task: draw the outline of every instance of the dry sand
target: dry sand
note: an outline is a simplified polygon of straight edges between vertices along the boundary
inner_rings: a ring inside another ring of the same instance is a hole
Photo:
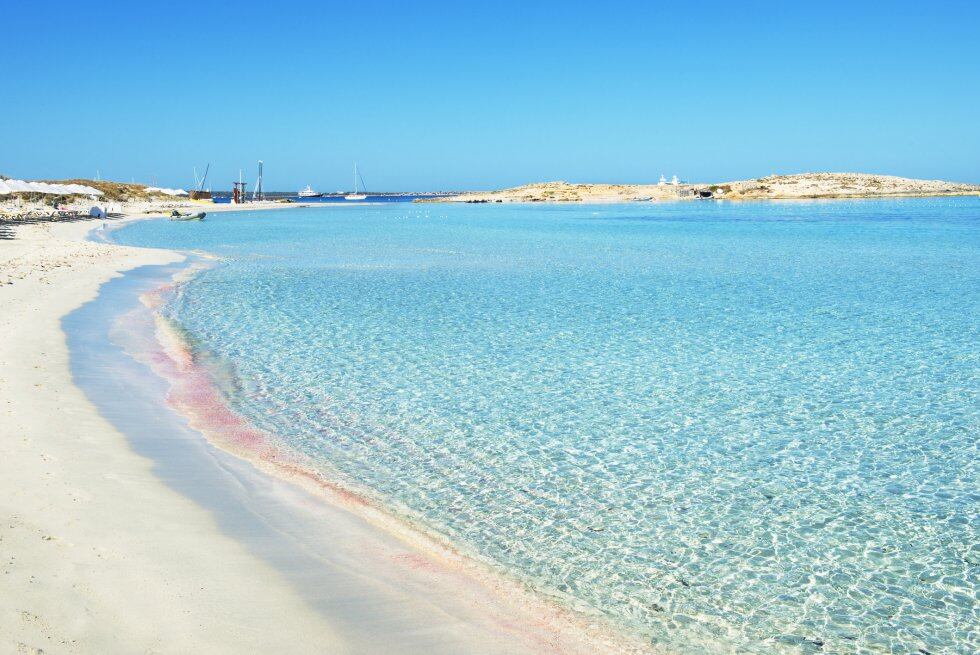
[[[201,459],[227,480],[212,480],[216,505],[235,506],[237,515],[201,505],[162,481],[158,463],[135,452],[132,443],[101,415],[73,381],[61,318],[95,297],[101,285],[127,269],[182,260],[178,253],[88,242],[82,238],[99,221],[18,225],[15,238],[0,243],[0,651],[34,653],[553,653],[640,652],[645,648],[622,640],[594,621],[563,610],[501,577],[483,576],[481,566],[408,535],[379,529],[376,522],[260,471],[226,453],[215,452]],[[256,554],[260,550],[228,528],[236,515],[266,531],[264,546],[288,559],[287,566]],[[294,516],[308,525],[275,526],[268,517]]]
[[[164,486],[153,474],[151,462],[134,454],[125,441],[96,411],[71,381],[66,343],[60,328],[61,317],[96,296],[100,284],[124,269],[179,260],[176,253],[116,247],[80,241],[92,223],[17,226],[17,239],[0,244],[0,451],[0,651],[36,653],[274,652],[289,635],[323,645],[328,652],[339,643],[328,622],[303,603],[272,568],[254,559],[243,546],[219,533],[208,513]],[[254,598],[273,599],[283,610],[271,618]]]

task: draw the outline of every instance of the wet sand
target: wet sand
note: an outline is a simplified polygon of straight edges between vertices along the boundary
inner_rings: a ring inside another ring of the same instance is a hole
[[[152,318],[138,299],[180,270],[183,254],[83,241],[96,222],[18,226],[17,239],[0,243],[0,514],[0,649],[53,652],[583,653],[640,651],[598,623],[559,607],[406,529],[385,529],[377,512],[285,479],[209,443],[163,400],[171,385],[108,339],[121,313],[132,312],[129,337],[137,340],[150,334]]]

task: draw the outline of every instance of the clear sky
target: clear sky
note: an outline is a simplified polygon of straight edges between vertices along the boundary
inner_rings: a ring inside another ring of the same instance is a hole
[[[25,178],[93,177],[190,187],[193,167],[210,164],[214,188],[229,188],[240,167],[254,180],[255,161],[265,159],[267,189],[294,190],[309,183],[322,192],[349,188],[353,161],[358,161],[370,190],[487,189],[546,180],[652,182],[662,173],[702,181],[820,170],[871,172],[980,182],[980,2],[562,2],[295,2],[50,2],[7,2],[0,18],[0,174]]]

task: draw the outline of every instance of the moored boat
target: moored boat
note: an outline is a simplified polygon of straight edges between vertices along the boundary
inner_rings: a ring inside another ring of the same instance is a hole
[[[367,198],[366,194],[358,192],[358,180],[360,179],[362,188],[363,186],[363,180],[358,171],[356,162],[354,165],[354,189],[352,193],[345,195],[345,200],[363,200]]]
[[[170,221],[203,221],[206,215],[206,212],[200,212],[188,214],[181,214],[175,210],[170,217]]]
[[[297,196],[300,198],[318,198],[323,197],[324,194],[317,192],[308,184],[305,188],[298,192]]]

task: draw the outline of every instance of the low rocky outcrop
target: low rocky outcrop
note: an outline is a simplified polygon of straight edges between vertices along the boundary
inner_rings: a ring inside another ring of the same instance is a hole
[[[632,185],[620,184],[574,184],[562,181],[530,184],[514,188],[485,192],[470,192],[430,199],[425,202],[499,203],[516,202],[572,202],[605,203],[702,199],[728,199],[733,200],[910,197],[980,195],[980,185],[934,180],[923,180],[884,175],[853,173],[805,173],[792,175],[775,175],[749,180],[714,183],[697,183]]]

